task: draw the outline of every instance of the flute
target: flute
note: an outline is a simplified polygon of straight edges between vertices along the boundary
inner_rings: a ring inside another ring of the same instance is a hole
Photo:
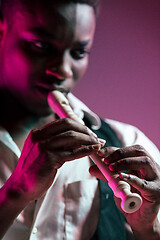
[[[104,162],[102,157],[101,157],[96,154],[92,154],[90,157],[94,162],[107,180],[109,185],[113,191],[115,196],[121,199],[121,207],[124,212],[128,213],[132,213],[138,210],[140,207],[142,203],[142,199],[140,195],[136,193],[132,193],[130,190],[130,186],[127,182],[123,181],[119,178],[119,174],[112,173]],[[82,119],[78,118],[79,117],[75,114],[70,106],[68,101],[64,95],[59,91],[56,90],[51,93],[49,93],[48,98],[48,103],[52,110],[56,113],[57,113],[60,118],[70,118],[74,120],[79,122],[84,125],[84,123]]]

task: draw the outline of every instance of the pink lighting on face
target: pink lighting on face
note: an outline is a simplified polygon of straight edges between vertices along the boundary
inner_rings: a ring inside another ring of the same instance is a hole
[[[59,79],[63,80],[64,78],[65,77],[61,76],[60,75],[56,70],[54,67],[53,69],[49,70],[51,69],[47,69],[45,72],[47,76],[48,75],[54,76],[58,79],[61,80]]]

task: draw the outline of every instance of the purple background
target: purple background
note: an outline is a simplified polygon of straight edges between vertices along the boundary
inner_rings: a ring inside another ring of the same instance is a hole
[[[160,109],[159,105],[160,101],[160,0],[104,0],[101,9],[97,24],[96,34],[93,47],[90,58],[90,64],[87,72],[85,76],[78,84],[74,91],[75,95],[85,102],[89,107],[101,116],[113,119],[134,125],[144,132],[157,146],[160,150]]]

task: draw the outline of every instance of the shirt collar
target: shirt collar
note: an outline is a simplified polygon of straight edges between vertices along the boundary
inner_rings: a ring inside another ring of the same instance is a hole
[[[4,142],[2,143],[4,144],[9,148],[10,148],[19,158],[21,153],[18,147],[14,141],[13,140],[9,133],[4,129],[5,128],[0,127],[0,141]]]
[[[67,97],[70,104],[72,108],[75,113],[79,118],[83,119],[84,115],[84,113],[88,116],[91,122],[91,128],[94,130],[98,130],[101,126],[101,121],[97,114],[96,114],[93,112],[81,101],[71,93],[69,93]]]

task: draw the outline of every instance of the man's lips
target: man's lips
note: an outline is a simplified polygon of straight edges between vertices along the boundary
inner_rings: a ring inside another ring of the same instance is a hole
[[[54,86],[42,84],[38,84],[34,87],[37,88],[39,90],[44,92],[47,93],[51,92],[55,90],[62,92],[65,96],[66,95],[70,92],[69,89],[65,89],[61,87]]]

